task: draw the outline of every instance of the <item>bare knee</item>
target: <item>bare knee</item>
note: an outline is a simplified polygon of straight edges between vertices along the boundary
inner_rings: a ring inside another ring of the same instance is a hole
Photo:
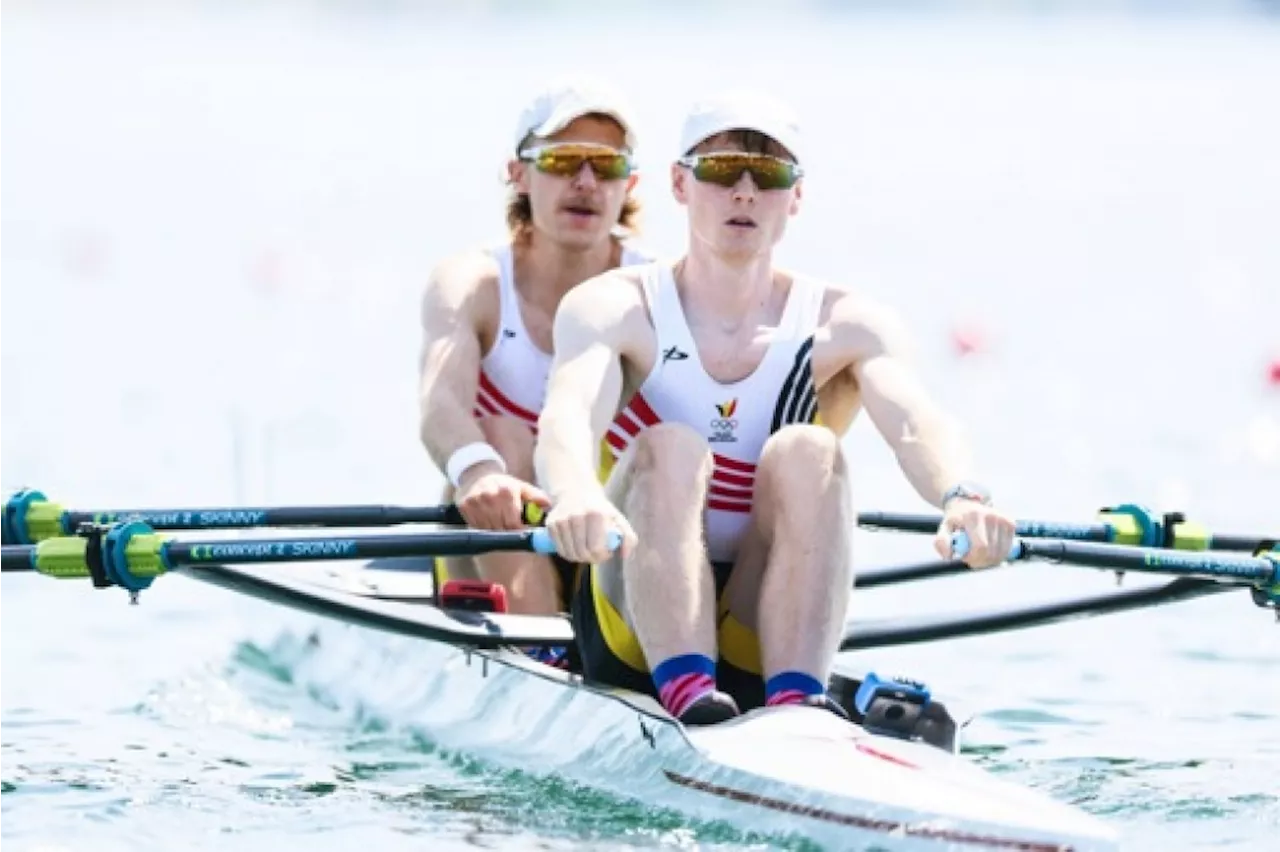
[[[762,452],[757,475],[758,483],[767,480],[773,490],[782,489],[812,491],[828,483],[842,486],[847,478],[847,468],[839,437],[831,430],[820,426],[804,424],[794,424],[782,428],[768,439]]]
[[[502,457],[510,474],[526,481],[532,481],[534,477],[533,460],[535,437],[531,428],[524,422],[515,418],[498,415],[480,417],[477,422],[485,439]]]
[[[662,423],[649,428],[639,434],[632,445],[631,476],[657,479],[665,483],[673,482],[687,487],[708,477],[712,466],[711,454],[704,438],[692,429],[681,424]]]

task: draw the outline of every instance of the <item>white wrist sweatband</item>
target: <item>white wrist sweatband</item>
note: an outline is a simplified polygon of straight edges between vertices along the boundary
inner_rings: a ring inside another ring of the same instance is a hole
[[[495,462],[505,474],[507,468],[502,458],[492,446],[483,442],[476,442],[460,448],[451,455],[446,465],[446,475],[449,481],[455,488],[459,486],[459,480],[465,471],[476,464],[488,461]]]

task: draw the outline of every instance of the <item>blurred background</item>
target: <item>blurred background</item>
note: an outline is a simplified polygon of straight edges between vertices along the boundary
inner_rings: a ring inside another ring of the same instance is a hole
[[[668,193],[667,173],[684,107],[702,91],[747,82],[793,99],[814,141],[805,206],[779,251],[782,263],[872,289],[907,315],[929,380],[969,430],[986,474],[1005,502],[1027,513],[1090,511],[1099,500],[1135,499],[1197,511],[1245,511],[1280,460],[1274,321],[1280,301],[1280,140],[1278,19],[1269,3],[772,3],[354,2],[168,3],[9,2],[3,31],[3,478],[94,501],[128,493],[140,500],[426,499],[440,481],[415,438],[419,295],[431,265],[452,251],[503,236],[500,170],[517,109],[540,79],[577,68],[615,78],[638,105],[646,245],[667,256],[681,251],[685,220]],[[863,503],[889,507],[916,500],[867,423],[850,437],[866,472]]]
[[[927,380],[963,424],[998,501],[1019,517],[1087,521],[1100,506],[1132,501],[1188,514],[1226,532],[1275,532],[1280,520],[1280,4],[1261,0],[1089,2],[393,2],[87,2],[16,0],[4,4],[2,60],[2,488],[37,487],[69,506],[435,501],[442,480],[417,442],[418,301],[430,267],[449,252],[503,237],[501,167],[518,109],[541,79],[578,69],[611,77],[638,106],[646,246],[667,257],[681,251],[685,223],[666,186],[683,109],[704,90],[756,84],[792,99],[812,141],[804,207],[778,253],[782,264],[872,289],[908,318]],[[218,685],[246,620],[274,626],[276,613],[176,584],[151,598],[176,631],[160,674],[137,671],[93,700],[70,688],[102,667],[99,651],[42,657],[42,643],[96,625],[125,647],[145,641],[140,621],[126,631],[82,592],[4,581],[5,793],[78,763],[111,725],[85,721],[96,707],[130,707],[162,677],[183,678],[197,659]],[[1187,696],[1181,651],[1243,644],[1262,655],[1195,669],[1205,692],[1280,680],[1271,618],[1233,594],[1172,609],[892,655],[992,702],[1064,698],[1102,680],[1142,715]],[[1112,584],[1108,576],[1048,569],[993,574],[858,598],[861,616],[953,608]],[[860,509],[924,510],[871,424],[860,422],[848,438]],[[1158,790],[1184,781],[1175,760],[1175,781],[1157,773],[1115,795],[1154,796],[1161,808],[1135,811],[1149,848],[1173,848],[1185,838]],[[1203,793],[1214,804],[1253,794],[1248,755],[1278,754],[1272,691],[1268,746],[1248,737],[1221,747],[1236,781]],[[1267,797],[1210,821],[1204,837],[1260,844],[1280,809]],[[859,533],[859,565],[929,558],[928,541],[915,537]],[[975,730],[1017,754],[1004,768],[1080,796],[1071,773],[1023,767],[1016,743],[1049,741],[995,724]],[[1088,727],[1074,729],[1081,754],[1142,750],[1140,728]],[[56,704],[77,722],[57,743],[10,733]],[[1222,729],[1186,718],[1144,741],[1157,751]],[[5,836],[18,817],[56,827],[58,818],[6,794]],[[55,595],[65,608],[59,627],[44,614]],[[193,700],[219,707],[222,685]],[[1149,685],[1169,663],[1164,694]]]

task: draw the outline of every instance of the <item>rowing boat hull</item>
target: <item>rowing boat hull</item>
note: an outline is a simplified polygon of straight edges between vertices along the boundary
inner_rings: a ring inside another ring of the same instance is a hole
[[[685,730],[649,698],[625,691],[601,689],[507,649],[473,650],[352,625],[337,613],[330,613],[309,642],[296,644],[287,663],[296,679],[323,690],[338,703],[425,731],[443,747],[536,774],[555,774],[614,795],[767,834],[803,836],[830,848],[1079,850],[1116,849],[1116,834],[1106,825],[1079,810],[990,775],[962,757],[925,744],[871,734],[825,710],[795,707],[761,709],[723,725]],[[348,564],[312,574],[331,588],[349,588],[360,578]]]

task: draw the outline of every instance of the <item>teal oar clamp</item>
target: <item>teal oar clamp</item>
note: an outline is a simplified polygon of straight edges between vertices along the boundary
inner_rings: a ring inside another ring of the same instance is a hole
[[[1099,510],[1099,517],[1114,522],[1121,519],[1126,519],[1137,528],[1137,540],[1121,542],[1143,547],[1174,549],[1179,545],[1178,526],[1186,524],[1186,515],[1180,512],[1169,512],[1159,516],[1146,507],[1135,504],[1122,504],[1115,507],[1105,507]]]
[[[51,513],[43,510],[50,505],[42,492],[32,489],[22,489],[13,495],[5,502],[3,512],[3,543],[8,544],[32,544],[41,539],[71,532],[62,530],[58,522],[61,507],[55,507]],[[33,537],[29,534],[34,526],[49,534]],[[52,514],[53,527],[48,526]]]

